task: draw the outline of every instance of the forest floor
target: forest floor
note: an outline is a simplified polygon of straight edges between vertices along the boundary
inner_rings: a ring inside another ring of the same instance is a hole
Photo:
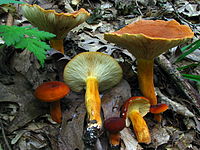
[[[178,57],[183,52],[179,49],[199,39],[200,35],[200,0],[91,0],[24,0],[24,2],[31,4],[36,4],[46,9],[53,9],[59,12],[66,12],[73,9],[75,11],[84,8],[91,14],[90,18],[84,23],[75,28],[69,32],[64,41],[65,53],[64,55],[52,49],[49,51],[43,69],[40,65],[38,61],[32,53],[28,51],[15,50],[13,47],[4,48],[7,50],[1,50],[0,58],[2,63],[0,66],[0,117],[0,150],[78,150],[88,149],[84,145],[83,139],[86,126],[87,118],[84,102],[84,92],[78,93],[72,91],[61,100],[62,112],[63,117],[61,125],[52,121],[49,112],[49,104],[37,100],[33,95],[34,90],[43,82],[59,80],[62,75],[62,70],[69,60],[79,53],[89,51],[93,51],[102,52],[112,56],[118,61],[123,70],[123,80],[116,86],[111,89],[101,93],[102,109],[102,116],[104,119],[114,116],[119,116],[122,105],[129,97],[141,95],[138,85],[137,76],[137,60],[127,50],[108,42],[104,39],[103,34],[109,32],[113,32],[139,19],[154,20],[170,20],[174,19],[181,24],[188,25],[195,34],[194,38],[185,43],[166,52],[155,59],[154,68],[154,83],[159,103],[165,103],[170,107],[162,115],[162,122],[158,123],[153,119],[153,115],[149,113],[144,118],[148,125],[151,135],[152,142],[149,144],[143,144],[137,143],[132,126],[127,127],[121,131],[121,143],[120,150],[152,150],[156,149],[161,150],[200,150],[200,82],[197,82],[183,78],[181,74],[189,74],[200,75],[200,53],[199,49],[187,56],[179,62],[175,62]],[[103,128],[100,132],[94,149],[99,150],[109,150],[108,133]],[[15,4],[16,10],[14,17],[14,25],[23,26],[31,24],[22,15],[20,11],[20,6]],[[0,23],[5,24],[8,14],[5,9],[1,12]],[[179,72],[177,68],[190,64],[196,64]]]

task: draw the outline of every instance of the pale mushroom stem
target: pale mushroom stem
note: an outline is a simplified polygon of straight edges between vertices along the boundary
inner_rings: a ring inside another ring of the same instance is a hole
[[[54,39],[56,38],[52,39],[51,38],[50,43],[51,47],[59,51],[63,54],[64,54],[64,48],[63,43],[63,39]]]
[[[62,115],[60,103],[60,100],[52,102],[51,101],[50,108],[50,113],[52,120],[58,123],[61,123],[62,119]]]
[[[102,126],[102,122],[100,114],[101,106],[101,101],[98,89],[98,81],[97,79],[93,77],[89,77],[88,79],[87,77],[86,86],[85,103],[87,112],[89,119],[89,123],[88,127],[97,127],[99,130]]]
[[[143,95],[150,100],[150,104],[152,105],[156,105],[157,103],[157,98],[155,92],[153,80],[153,68],[154,60],[139,59],[137,60],[138,66],[138,73],[139,87]]]
[[[137,111],[134,110],[130,112],[129,111],[128,116],[131,121],[133,125],[134,132],[136,136],[138,142],[140,143],[144,143],[149,144],[151,142],[151,138],[148,127],[146,123],[141,114]]]

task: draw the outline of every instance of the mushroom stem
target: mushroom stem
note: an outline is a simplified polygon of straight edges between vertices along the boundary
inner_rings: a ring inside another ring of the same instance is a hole
[[[50,113],[52,120],[58,123],[61,123],[62,119],[62,114],[60,105],[60,101],[58,100],[59,101],[55,101],[50,104]]]
[[[59,51],[63,54],[64,54],[64,48],[63,43],[63,39],[56,39],[54,38],[50,40],[50,43],[51,47]]]
[[[154,60],[139,59],[137,60],[138,66],[138,74],[139,86],[141,91],[144,96],[145,97],[149,99],[150,100],[150,104],[152,105],[156,105],[157,103],[157,98],[155,92],[153,80],[153,68]]]
[[[94,77],[89,77],[88,79],[87,77],[86,86],[85,103],[87,111],[87,112],[89,119],[89,123],[88,127],[97,127],[99,130],[102,126],[102,122],[100,114],[101,105],[101,101],[98,89],[98,80]]]
[[[109,142],[111,146],[111,147],[115,147],[120,145],[120,139],[121,137],[120,132],[116,132],[118,133],[109,133]]]
[[[148,127],[146,123],[141,114],[137,111],[134,110],[130,112],[129,111],[128,116],[131,121],[133,125],[134,132],[139,143],[144,143],[149,144],[151,142],[151,138]]]

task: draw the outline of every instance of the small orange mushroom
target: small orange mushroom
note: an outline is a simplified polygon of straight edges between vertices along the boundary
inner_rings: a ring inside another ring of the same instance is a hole
[[[153,104],[150,108],[150,112],[154,114],[158,114],[163,112],[167,110],[168,109],[168,105],[159,103],[160,104],[154,105]]]
[[[139,96],[135,96],[128,99],[124,104],[122,110],[122,115],[124,119],[128,118],[131,120],[133,127],[134,132],[137,139],[139,143],[144,143],[148,144],[151,142],[151,138],[148,127],[143,117],[144,116],[149,112],[150,106],[149,100],[147,98]]]
[[[139,86],[142,94],[150,100],[151,105],[157,105],[157,99],[154,88],[153,75],[153,70],[154,58],[171,48],[181,44],[190,39],[195,35],[188,26],[184,25],[180,25],[177,21],[173,20],[169,21],[157,20],[140,20],[128,25],[121,29],[115,32],[109,33],[104,33],[104,37],[107,41],[115,43],[120,46],[126,48],[129,52],[135,56],[137,60],[138,70],[138,74]]]
[[[150,111],[151,113],[155,114],[154,117],[156,120],[156,121],[161,122],[162,118],[163,117],[159,114],[162,113],[168,109],[168,105],[159,103],[160,104],[152,105],[151,104]]]
[[[112,149],[119,147],[120,143],[120,131],[123,130],[126,125],[125,124],[125,119],[118,117],[113,117],[106,119],[104,122],[104,126],[107,131],[108,131],[109,135],[109,142],[111,146],[111,148],[114,148]]]
[[[77,11],[70,13],[58,13],[54,11],[56,10],[46,10],[42,8],[38,5],[34,4],[35,5],[24,4],[20,6],[22,7],[22,13],[31,23],[33,25],[41,30],[52,33],[56,35],[56,37],[50,40],[51,47],[59,51],[64,54],[63,40],[64,38],[70,30],[82,23],[87,19],[90,15],[86,10],[82,8],[78,11]]]
[[[38,99],[45,102],[51,102],[50,107],[50,112],[52,120],[53,120],[58,123],[61,123],[62,119],[62,114],[60,106],[60,99],[67,95],[70,91],[69,87],[64,83],[59,81],[53,81],[49,82],[46,82],[41,85],[35,89],[34,96]]]

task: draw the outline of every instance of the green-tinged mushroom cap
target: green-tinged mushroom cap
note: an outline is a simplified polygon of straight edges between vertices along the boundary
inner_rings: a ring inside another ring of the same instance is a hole
[[[99,91],[105,90],[110,88],[118,83],[122,78],[122,70],[120,66],[115,59],[110,56],[109,55],[98,52],[85,52],[77,55],[67,64],[64,70],[64,81],[69,85],[72,90],[78,92],[84,89],[86,90],[85,95],[85,103],[87,111],[88,119],[88,123],[85,135],[84,137],[89,137],[88,142],[86,139],[86,143],[93,141],[95,143],[98,132],[102,127],[101,113],[101,101],[99,93]]]
[[[24,5],[21,5],[22,10],[22,14],[36,27],[37,27],[41,30],[49,32],[55,34],[57,39],[61,39],[65,37],[70,30],[82,23],[87,19],[90,15],[86,10],[82,8],[79,10],[72,13],[56,13],[55,10],[46,10],[37,5],[33,4],[35,5],[22,4]]]
[[[44,9],[37,5],[33,5],[23,4],[25,5],[21,5],[22,10],[22,14],[28,19],[33,26],[37,27],[41,30],[52,33],[56,35],[56,37],[50,40],[50,43],[51,47],[59,51],[64,54],[63,40],[64,38],[70,30],[82,23],[87,19],[90,15],[86,10],[82,8],[79,10],[72,13],[56,13],[55,10],[44,10]]]
[[[86,82],[87,78],[92,77],[96,78],[98,80],[99,88],[100,91],[108,89],[113,86],[117,84],[122,78],[122,70],[117,61],[110,56],[109,55],[98,52],[85,52],[79,54],[72,59],[66,66],[64,70],[64,80],[71,88],[73,90],[77,92],[81,91],[81,90],[85,89],[86,85]]]

